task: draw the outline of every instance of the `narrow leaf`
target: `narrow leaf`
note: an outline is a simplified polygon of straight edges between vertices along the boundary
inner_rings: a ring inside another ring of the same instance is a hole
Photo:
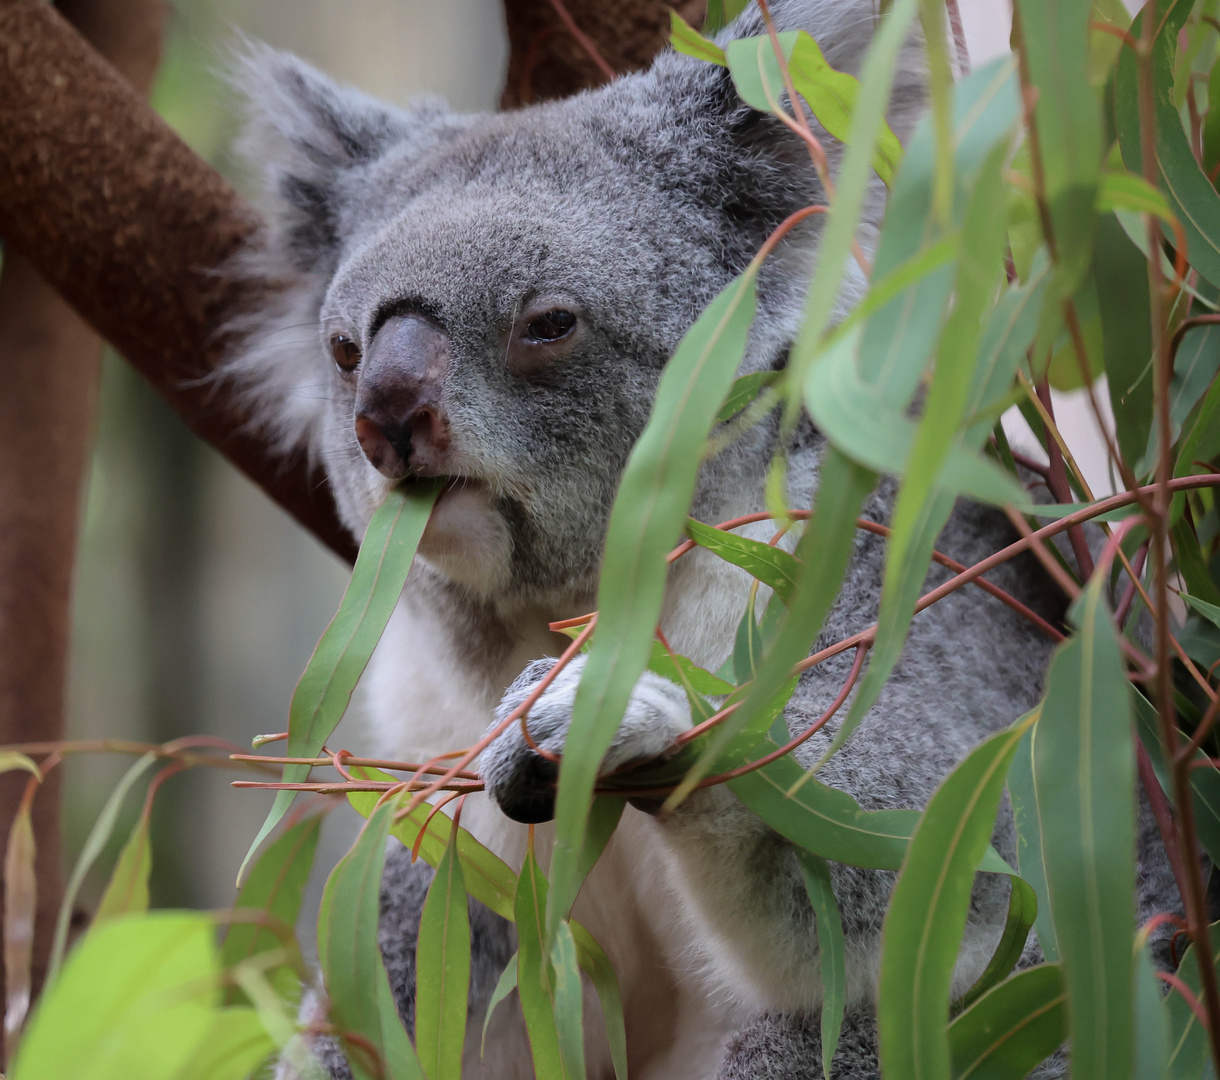
[[[720,530],[689,517],[686,526],[686,534],[701,547],[711,551],[719,557],[741,568],[764,584],[769,585],[786,603],[790,598],[797,579],[798,567],[795,557],[786,550],[746,537]]]
[[[1021,1080],[1062,1044],[1067,1034],[1067,1009],[1061,968],[1056,964],[1043,964],[1018,973],[992,990],[954,1020],[948,1029],[953,1080]]]
[[[234,904],[237,909],[261,911],[290,929],[295,927],[301,908],[305,887],[314,860],[322,818],[317,814],[312,814],[288,828],[263,852],[250,871]],[[265,951],[282,947],[280,939],[267,927],[254,923],[234,922],[227,930],[221,949],[223,967],[231,968]]]
[[[4,1028],[6,1056],[12,1058],[30,1005],[32,957],[37,899],[37,882],[35,870],[36,844],[31,821],[31,802],[35,791],[28,789],[18,805],[9,831],[4,866],[4,969],[5,1003]],[[29,762],[35,778],[40,779],[40,772]]]
[[[930,1078],[948,1075],[950,1055],[947,1029],[950,988],[969,909],[975,869],[986,849],[994,826],[1007,770],[1021,738],[1032,721],[1032,717],[980,744],[940,785],[920,819],[892,896],[883,931],[878,1017],[880,1057],[887,1075]]]
[[[843,928],[837,903],[833,891],[829,867],[825,859],[798,848],[797,854],[808,895],[814,911],[817,932],[822,992],[820,1023],[823,1080],[831,1080],[833,1058],[839,1040],[846,998],[846,967]]]
[[[288,757],[315,757],[344,714],[356,686],[400,596],[417,547],[441,487],[440,483],[419,482],[390,491],[370,521],[349,583],[338,610],[319,641],[293,694],[289,716]],[[296,793],[284,789],[277,793],[272,808],[246,854],[238,874],[238,885],[254,852],[286,812]],[[284,783],[301,783],[309,776],[309,765],[286,765],[283,774]]]
[[[514,898],[517,888],[517,876],[507,864],[482,844],[463,827],[458,832],[458,852],[462,862],[464,884],[468,894],[502,917],[512,921],[514,917]],[[434,816],[424,828],[433,806],[425,804],[414,809],[407,817],[391,826],[389,834],[396,837],[407,847],[413,850],[422,828],[425,832],[418,848],[420,857],[434,869],[438,866],[447,848],[450,819]],[[378,803],[379,793],[352,792],[348,797],[349,804],[363,816],[368,817]],[[351,769],[352,775],[372,781],[393,782],[395,778],[374,768],[356,766]]]
[[[467,1014],[471,961],[471,945],[467,898],[457,848],[457,828],[452,826],[450,842],[434,876],[424,904],[420,921],[416,967],[416,1049],[427,1080],[460,1080]]]
[[[569,923],[565,921],[559,924],[551,954],[554,977],[554,1002],[557,1037],[565,1076],[584,1079],[585,1071],[583,1032],[583,990],[576,945]]]
[[[126,772],[108,798],[97,818],[88,836],[68,881],[57,920],[47,978],[52,979],[58,971],[63,959],[71,916],[79,890],[88,872],[105,847],[113,831],[123,802],[132,785],[155,759],[155,754],[149,753],[139,758]]]
[[[1033,773],[1034,745],[1038,729],[1036,723],[1021,740],[1009,770],[1008,785],[1017,836],[1018,865],[1021,875],[1036,893],[1037,911],[1035,928],[1044,957],[1051,962],[1059,960],[1059,952],[1047,889],[1042,849],[1041,828]]]
[[[727,66],[727,60],[722,49],[690,26],[675,10],[670,10],[671,27],[670,44],[675,50],[684,54],[722,66]]]
[[[1101,592],[1102,582],[1095,576],[1073,609],[1078,632],[1057,649],[1050,668],[1035,749],[1035,782],[1048,889],[1072,1016],[1072,1075],[1120,1079],[1129,1074],[1133,1053],[1134,967],[1129,935],[1134,922],[1135,842],[1134,762],[1130,694],[1122,657]]]
[[[151,871],[151,850],[148,818],[142,813],[121,851],[94,918],[100,920],[132,912],[147,911],[149,904],[149,878]]]
[[[386,802],[372,814],[350,852],[338,863],[327,880],[318,917],[318,955],[332,1014],[341,1032],[351,1032],[362,1037],[380,1053],[388,1072],[388,1080],[422,1080],[424,1075],[397,1014],[378,944],[380,881],[384,865],[386,840],[395,806]],[[356,1080],[370,1080],[359,1053],[348,1054]]]
[[[559,774],[547,925],[551,933],[570,910],[580,886],[579,861],[597,771],[624,714],[632,690],[649,662],[653,634],[660,612],[667,571],[665,556],[682,529],[694,491],[702,446],[741,361],[755,309],[754,269],[724,289],[687,332],[662,376],[648,424],[632,452],[611,511],[598,595],[599,622],[574,704],[573,718]]]
[[[611,963],[605,952],[588,931],[578,923],[571,921],[570,925],[577,949],[579,966],[590,978],[598,995],[604,1019],[609,1048],[617,1080],[628,1080],[625,1024],[621,993],[617,976]]]
[[[482,1032],[480,1046],[480,1055],[485,1057],[487,1030],[496,1009],[517,987],[518,971],[518,958],[515,952],[499,978],[487,1005]]]
[[[570,1080],[565,1072],[556,1026],[553,977],[544,947],[545,935],[544,924],[548,885],[530,848],[520,874],[515,904],[518,939],[518,992],[527,1029],[536,1080]]]

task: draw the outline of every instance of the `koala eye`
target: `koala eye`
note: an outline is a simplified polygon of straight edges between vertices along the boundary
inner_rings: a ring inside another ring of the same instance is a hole
[[[353,372],[359,364],[362,357],[361,350],[355,341],[347,335],[341,334],[335,334],[329,339],[333,358],[338,368],[345,373]]]
[[[554,341],[564,337],[570,333],[576,324],[576,317],[572,312],[562,309],[553,309],[529,322],[526,328],[526,337],[535,341],[546,342]]]

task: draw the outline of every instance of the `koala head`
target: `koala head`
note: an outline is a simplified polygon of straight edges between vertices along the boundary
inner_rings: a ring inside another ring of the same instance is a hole
[[[358,537],[390,485],[426,477],[444,477],[444,488],[420,548],[420,557],[451,583],[498,602],[568,606],[593,595],[609,508],[630,449],[644,426],[663,365],[704,306],[746,265],[771,231],[790,213],[822,197],[805,148],[779,122],[740,103],[727,70],[671,52],[649,70],[567,100],[500,114],[460,116],[431,101],[401,111],[336,85],[297,58],[260,47],[247,51],[238,77],[252,113],[243,150],[264,175],[273,218],[267,245],[245,271],[281,284],[278,301],[246,324],[231,369],[249,390],[258,419],[286,452],[307,450],[324,466],[346,523]],[[760,309],[745,369],[780,364],[795,328],[818,226],[796,229],[760,280]],[[810,29],[834,66],[855,70],[872,35],[872,0],[778,0],[775,15],[783,27]],[[724,36],[763,32],[753,7]],[[899,79],[895,98],[919,96],[913,73]],[[882,209],[879,196],[869,203],[874,221]]]

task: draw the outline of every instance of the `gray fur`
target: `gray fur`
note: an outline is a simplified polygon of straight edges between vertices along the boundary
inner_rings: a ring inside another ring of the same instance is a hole
[[[252,104],[245,152],[264,170],[274,223],[263,248],[235,272],[282,285],[277,299],[245,320],[229,367],[264,432],[284,454],[305,453],[325,469],[345,523],[358,538],[391,482],[367,462],[352,431],[361,369],[341,377],[325,345],[339,331],[368,352],[387,318],[416,315],[444,334],[447,361],[440,388],[450,439],[443,474],[457,481],[438,503],[402,600],[367,678],[373,715],[399,755],[460,747],[521,701],[551,667],[546,623],[592,608],[608,513],[627,455],[645,424],[662,367],[689,326],[787,215],[823,196],[802,144],[777,121],[740,104],[726,70],[668,52],[648,71],[565,101],[498,115],[456,116],[433,102],[399,111],[342,88],[288,55],[251,46],[238,74]],[[721,1076],[800,1078],[818,1069],[814,1020],[821,1003],[816,930],[791,849],[721,787],[697,793],[647,835],[679,900],[677,926],[664,895],[621,915],[639,949],[672,942],[630,962],[655,988],[679,975],[708,989],[701,1019],[625,986],[630,1046],[639,1014],[654,1014],[650,1059],[632,1075],[705,1080],[710,1074],[686,1048],[722,1037],[721,1015],[765,1015],[731,1043]],[[894,676],[856,735],[820,776],[870,808],[922,808],[943,775],[980,741],[1034,704],[1051,646],[1008,608],[976,590],[956,593],[917,618]],[[860,1080],[877,1075],[870,1030],[882,922],[894,875],[835,865],[832,870],[847,939],[849,1012],[835,1075]],[[708,667],[720,664],[746,594],[742,575],[698,551],[674,566],[661,622],[675,647]],[[782,368],[798,325],[821,224],[814,216],[786,238],[759,276],[759,308],[741,370]],[[764,473],[775,449],[776,425],[764,423],[704,464],[691,513],[709,523],[762,509]],[[873,0],[774,0],[779,27],[809,29],[833,66],[857,72],[876,23]],[[691,721],[681,690],[649,675],[638,686],[605,768],[656,755]],[[481,761],[492,795],[521,818],[549,817],[554,771],[511,727]],[[414,937],[423,877],[390,861],[385,884],[382,944],[404,1019],[412,1013]],[[862,629],[877,618],[884,543],[861,531],[845,584],[815,648]],[[1004,921],[1006,882],[980,874],[957,976],[961,989],[980,971]],[[534,303],[576,312],[579,336],[528,371],[513,367],[521,314]],[[1010,542],[1008,525],[995,511],[959,504],[937,546],[967,564]],[[791,732],[803,730],[836,696],[853,658],[845,653],[804,674],[785,714]],[[547,750],[561,749],[570,719],[579,661],[532,708],[530,735]],[[904,141],[924,104],[922,54],[915,40],[902,52],[889,120]],[[788,446],[793,504],[810,505],[816,493],[822,438],[805,426]],[[1016,560],[990,577],[1052,619],[1062,614],[1031,560]],[[875,179],[865,201],[859,241],[874,247],[885,197]],[[889,520],[895,488],[884,481],[866,509],[874,521]],[[489,930],[476,963],[491,973],[507,944]],[[528,1075],[528,1056],[502,1049],[498,1076]],[[721,39],[760,32],[760,15],[752,6]],[[1003,854],[1014,848],[1010,815],[1002,813],[993,839]],[[807,765],[834,735],[833,723],[797,753]],[[842,149],[822,131],[833,169]]]

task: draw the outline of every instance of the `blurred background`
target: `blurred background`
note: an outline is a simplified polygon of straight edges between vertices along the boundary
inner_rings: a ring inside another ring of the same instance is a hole
[[[70,693],[70,738],[130,738],[156,742],[205,732],[247,746],[254,734],[285,729],[291,690],[344,590],[348,570],[210,449],[189,434],[170,410],[115,356],[105,358],[100,414],[75,589],[75,627]],[[229,152],[237,127],[237,107],[220,74],[228,51],[243,33],[299,53],[330,74],[395,102],[426,92],[443,96],[457,109],[493,109],[503,82],[508,47],[498,0],[177,0],[153,103],[187,142],[251,196],[256,194]],[[267,809],[267,795],[228,788],[233,774],[195,769],[172,778],[161,791],[154,821],[153,904],[214,908],[231,902],[237,866]],[[125,755],[87,755],[69,760],[66,790],[65,849],[70,866],[109,791],[133,759]],[[1010,19],[1007,0],[960,0],[972,59],[976,64],[1007,50]],[[336,813],[327,823],[319,865],[330,866],[355,830],[355,814]],[[360,749],[359,729],[350,719],[331,745]],[[94,887],[100,891],[111,859],[103,859]],[[119,827],[110,858],[128,831]]]

